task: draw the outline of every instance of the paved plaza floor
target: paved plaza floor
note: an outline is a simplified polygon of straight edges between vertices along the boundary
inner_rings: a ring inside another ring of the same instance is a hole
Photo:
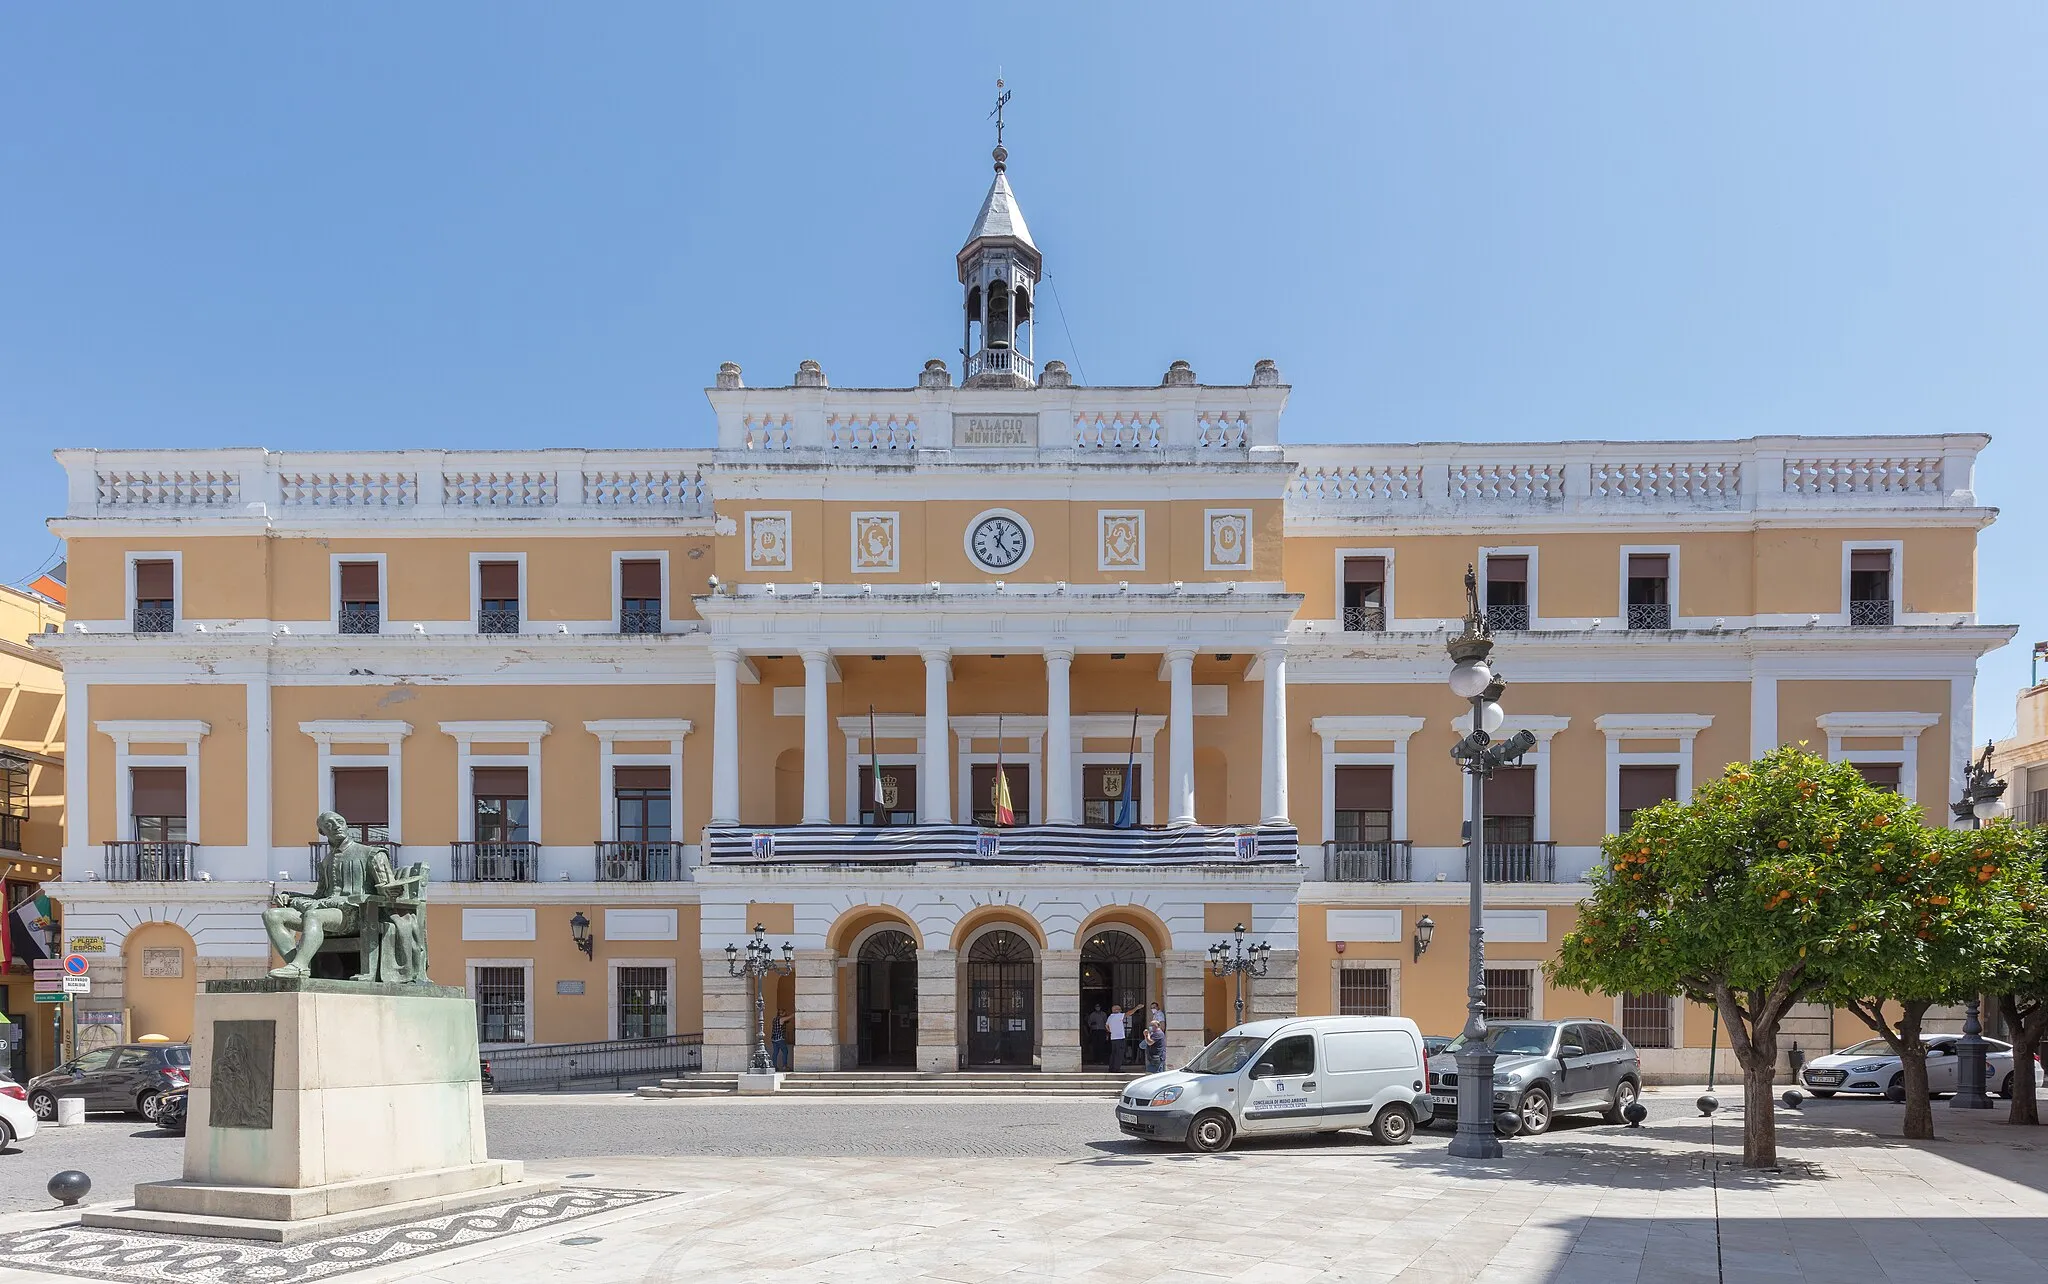
[[[550,1098],[492,1102],[492,1129],[530,1157],[530,1172],[566,1182],[563,1200],[338,1244],[298,1257],[151,1261],[150,1252],[66,1263],[34,1258],[26,1230],[72,1220],[48,1210],[0,1215],[0,1283],[27,1279],[346,1280],[351,1284],[551,1281],[567,1271],[586,1281],[811,1283],[920,1280],[1285,1281],[1710,1281],[2048,1280],[2048,1132],[2002,1126],[2003,1110],[1967,1114],[1936,1105],[1941,1142],[1899,1141],[1900,1107],[1840,1099],[1779,1116],[1784,1166],[1777,1174],[1741,1171],[1739,1117],[1700,1120],[1687,1109],[1692,1093],[1656,1093],[1651,1125],[1639,1131],[1581,1123],[1511,1145],[1508,1159],[1481,1166],[1449,1158],[1445,1132],[1423,1133],[1411,1147],[1382,1148],[1361,1137],[1242,1145],[1225,1156],[1200,1156],[1123,1141],[1110,1130],[1108,1103],[1000,1102],[662,1101]],[[588,1116],[616,1119],[614,1130],[565,1127],[553,1159],[532,1155],[535,1125]],[[776,1142],[729,1154],[718,1138]],[[971,1136],[977,1114],[989,1125],[987,1141]]]

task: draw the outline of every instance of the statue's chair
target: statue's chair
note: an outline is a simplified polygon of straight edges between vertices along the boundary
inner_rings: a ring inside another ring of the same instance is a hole
[[[375,896],[360,908],[358,934],[347,936],[328,936],[309,965],[314,978],[349,980],[367,972],[374,977],[385,974],[378,966],[380,960],[393,965],[395,944],[386,932],[396,914],[422,914],[430,866],[424,863],[394,868],[394,884],[402,890],[389,901]]]

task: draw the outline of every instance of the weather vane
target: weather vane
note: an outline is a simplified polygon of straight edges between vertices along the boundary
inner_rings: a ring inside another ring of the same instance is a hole
[[[995,107],[989,115],[996,121],[996,144],[999,149],[1003,147],[1004,108],[1011,99],[1012,93],[1006,90],[1000,72],[995,86],[999,91]]]

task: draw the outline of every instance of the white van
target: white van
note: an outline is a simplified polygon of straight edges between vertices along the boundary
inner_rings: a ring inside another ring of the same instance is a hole
[[[1220,1036],[1183,1069],[1144,1076],[1125,1086],[1116,1111],[1121,1132],[1144,1140],[1186,1144],[1194,1150],[1215,1153],[1227,1149],[1237,1135],[1269,1136],[1368,1128],[1382,1144],[1405,1144],[1433,1112],[1425,1089],[1426,1061],[1422,1036],[1414,1020],[1389,1017],[1311,1017],[1262,1020],[1241,1025]]]

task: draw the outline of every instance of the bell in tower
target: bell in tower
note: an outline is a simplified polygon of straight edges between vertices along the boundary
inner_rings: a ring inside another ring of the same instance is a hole
[[[995,175],[970,234],[957,256],[959,279],[965,289],[964,386],[972,388],[1022,388],[1034,386],[1034,298],[1043,264],[1008,182],[1006,172],[1007,151],[1002,142],[1003,110],[1011,95],[1000,91],[996,107],[997,141],[993,154]]]

